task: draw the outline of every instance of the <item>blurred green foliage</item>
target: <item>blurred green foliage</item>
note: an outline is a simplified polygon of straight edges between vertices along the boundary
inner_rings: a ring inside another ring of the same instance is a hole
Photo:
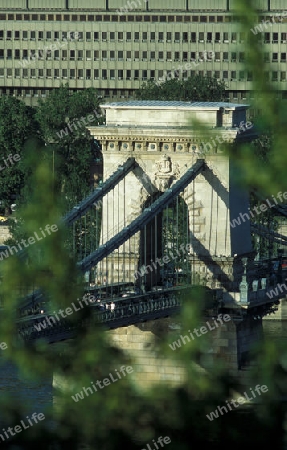
[[[55,310],[68,305],[83,294],[82,278],[64,245],[67,230],[61,229],[30,248],[24,261],[16,255],[0,263],[0,268],[3,278],[1,293],[4,299],[5,310],[1,310],[0,332],[2,341],[7,342],[9,348],[1,354],[1,364],[12,361],[17,365],[19,372],[32,380],[54,375],[63,380],[64,389],[54,391],[57,401],[56,407],[45,409],[46,421],[2,443],[2,448],[17,449],[77,449],[88,448],[93,450],[142,449],[160,436],[170,436],[169,449],[188,450],[202,445],[212,450],[225,448],[240,449],[245,446],[270,446],[279,450],[286,448],[286,429],[285,412],[287,356],[285,348],[268,340],[255,350],[253,358],[254,366],[248,373],[249,385],[266,384],[269,392],[260,398],[257,407],[234,410],[211,422],[205,416],[226,402],[232,393],[239,389],[238,382],[230,376],[223,363],[206,371],[197,369],[203,354],[208,347],[209,334],[173,352],[169,348],[170,337],[162,337],[157,347],[161,354],[173,360],[175,366],[183,364],[186,370],[186,379],[178,389],[161,384],[143,393],[128,377],[76,403],[70,396],[123,365],[133,365],[126,355],[108,343],[105,332],[100,328],[89,328],[79,331],[78,337],[67,344],[47,345],[42,341],[35,346],[27,346],[17,337],[16,312],[20,289],[31,290],[37,285],[50,298]],[[258,19],[248,1],[237,2],[242,21],[242,29],[250,36],[245,46],[247,55],[246,68],[254,72],[254,89],[257,93],[253,106],[262,110],[257,122],[258,129],[269,129],[272,136],[268,163],[260,164],[251,144],[245,145],[240,154],[233,155],[242,170],[242,181],[248,186],[255,186],[268,196],[284,190],[287,152],[283,149],[286,137],[285,114],[286,104],[276,98],[276,90],[262,79],[263,62],[262,58],[263,46],[250,31]],[[28,236],[47,224],[57,224],[63,211],[63,205],[54,192],[65,178],[56,181],[49,158],[38,158],[45,150],[40,142],[30,142],[25,151],[25,163],[34,170],[29,175],[29,201],[19,212],[21,232]],[[1,391],[0,417],[4,428],[17,425],[28,413],[28,405]],[[179,319],[183,329],[191,329],[197,326],[201,318],[199,294],[186,299]],[[71,170],[75,176],[71,184],[71,193],[77,182],[75,160],[79,157],[67,141],[59,151],[59,160],[66,156],[70,161],[66,168],[66,183]],[[45,131],[41,137],[45,140],[52,139],[54,126],[52,112],[45,106],[41,118],[39,113],[37,117]],[[87,317],[86,310],[70,317],[73,322]],[[88,158],[85,158],[79,172],[80,179],[88,168]],[[79,114],[76,107],[72,117]],[[63,99],[63,106],[67,100],[64,95]]]

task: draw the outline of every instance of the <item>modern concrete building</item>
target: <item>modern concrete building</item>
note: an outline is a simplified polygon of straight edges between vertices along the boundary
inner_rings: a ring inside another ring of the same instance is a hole
[[[252,74],[244,69],[244,43],[248,37],[239,30],[237,21],[234,17],[234,0],[0,0],[0,93],[24,98],[27,103],[34,103],[37,97],[46,97],[51,89],[68,82],[72,90],[93,87],[98,89],[99,95],[107,101],[132,98],[135,90],[147,79],[159,81],[174,75],[176,68],[180,77],[187,77],[193,73],[213,75],[227,83],[231,101],[244,103],[251,88]],[[267,25],[255,31],[266,45],[265,59],[270,63],[270,71],[264,75],[277,84],[282,94],[283,98],[287,96],[286,74],[287,70],[286,62],[287,18],[284,14],[285,0],[258,0],[259,21],[273,19],[272,26]]]

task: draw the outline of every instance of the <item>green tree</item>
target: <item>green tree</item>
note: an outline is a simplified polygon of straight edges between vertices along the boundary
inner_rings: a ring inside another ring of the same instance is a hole
[[[27,106],[21,101],[14,97],[6,96],[0,96],[0,164],[1,170],[0,199],[7,210],[10,205],[20,193],[25,183],[25,180],[32,169],[23,164],[23,159],[25,158],[23,146],[26,139],[37,134],[37,124],[35,120],[35,110]],[[12,164],[7,160],[8,155],[12,155]],[[19,158],[13,159],[14,155],[19,155]]]
[[[94,150],[91,137],[86,127],[97,125],[103,121],[100,113],[98,96],[94,88],[73,92],[70,91],[68,85],[61,85],[60,88],[53,90],[49,96],[45,101],[40,99],[36,114],[36,117],[39,123],[41,136],[46,143],[50,145],[50,159],[55,181],[56,195],[61,194],[67,205],[66,209],[71,208],[88,193],[91,188],[90,170],[90,166],[94,156]]]
[[[224,81],[219,81],[214,77],[195,75],[185,80],[181,80],[176,78],[159,83],[160,82],[149,81],[143,84],[140,89],[136,93],[136,98],[140,100],[155,100],[178,101],[226,101],[226,86]]]

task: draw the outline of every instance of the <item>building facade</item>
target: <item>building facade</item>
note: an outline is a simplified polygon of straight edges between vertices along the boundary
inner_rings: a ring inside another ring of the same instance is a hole
[[[136,90],[149,78],[158,82],[176,76],[186,78],[192,74],[210,75],[225,81],[228,87],[230,102],[245,102],[249,97],[253,75],[244,69],[244,45],[249,37],[241,32],[233,12],[235,0],[48,0],[0,0],[0,94],[13,95],[23,99],[29,104],[34,104],[38,98],[47,96],[50,90],[57,87],[62,83],[68,83],[71,89],[82,89],[94,86],[105,101],[113,101],[117,99],[132,99]],[[264,75],[278,85],[284,99],[287,94],[286,76],[287,70],[287,16],[284,11],[285,0],[257,0],[259,15],[258,21],[271,20],[273,26],[254,24],[253,34],[258,34],[265,45],[265,58],[270,70]]]

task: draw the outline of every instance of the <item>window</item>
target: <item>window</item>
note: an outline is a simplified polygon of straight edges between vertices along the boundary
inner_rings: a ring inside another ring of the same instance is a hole
[[[140,35],[139,32],[135,32],[134,35],[134,40],[135,42],[139,42]]]
[[[278,62],[278,53],[272,53],[272,62]]]
[[[215,71],[214,74],[215,78],[220,79],[220,71]]]
[[[84,79],[84,74],[83,69],[78,69],[78,79]]]
[[[196,52],[191,52],[191,61],[195,61],[196,59]]]
[[[43,78],[44,76],[44,70],[43,69],[39,69],[38,72],[38,76],[39,78]]]
[[[199,32],[199,42],[204,42],[204,32]]]
[[[215,42],[220,43],[221,41],[220,32],[216,32],[215,35]]]
[[[175,52],[174,56],[174,60],[176,61],[180,61],[180,52]]]
[[[132,55],[131,51],[127,51],[126,55],[127,57],[127,61],[131,61],[132,59]]]
[[[237,58],[236,52],[232,52],[231,55],[231,62],[236,62]]]
[[[8,78],[12,78],[12,68],[8,68],[7,71],[7,76]]]
[[[0,68],[0,77],[3,78],[4,76],[4,68]]]
[[[151,32],[150,34],[150,38],[151,42],[155,42],[155,32]]]
[[[142,54],[142,59],[143,61],[147,61],[147,51],[143,51]]]
[[[13,39],[12,38],[12,31],[7,31],[6,35],[6,39],[9,40]]]
[[[280,75],[280,81],[286,81],[286,72],[281,72]]]
[[[216,62],[220,61],[220,52],[215,52],[215,61],[218,61]]]
[[[214,23],[215,21],[215,16],[209,16],[209,21],[210,23]]]
[[[145,42],[147,41],[148,37],[148,36],[147,32],[143,32],[142,35],[142,41]]]
[[[236,71],[231,71],[231,81],[232,81],[236,80]]]
[[[91,41],[91,32],[86,32],[86,41]]]
[[[54,40],[58,40],[59,38],[59,32],[54,32]]]
[[[94,60],[99,60],[99,52],[100,51],[96,50],[94,52]]]
[[[43,31],[39,31],[38,34],[38,40],[43,40],[44,38],[44,32]]]
[[[213,33],[209,32],[207,34],[207,42],[210,43],[212,42],[212,34]]]
[[[94,79],[99,79],[99,69],[94,69]]]
[[[196,42],[196,32],[191,32],[191,42],[194,43]]]
[[[226,43],[230,42],[229,41],[229,36],[228,32],[224,32],[223,35],[223,41]]]
[[[150,57],[151,61],[155,61],[155,53],[153,50],[150,54]]]
[[[20,69],[16,68],[14,74],[15,78],[20,78]]]
[[[287,41],[287,33],[281,33],[281,43],[286,43]]]
[[[14,39],[17,40],[21,39],[20,38],[20,31],[15,31]]]
[[[47,69],[46,72],[46,77],[48,78],[52,78],[52,70],[51,69]]]
[[[273,43],[278,43],[278,33],[273,33],[273,38],[272,39]]]
[[[88,50],[86,52],[86,60],[91,60],[92,59],[91,52],[92,51]]]
[[[263,58],[264,56],[264,62],[270,62],[270,56],[269,52],[264,52]]]
[[[188,41],[188,33],[187,32],[183,32],[182,39],[184,43],[187,43]]]
[[[115,59],[115,51],[110,51],[110,60],[114,61]]]
[[[245,79],[245,72],[243,71],[239,71],[239,81],[244,81]]]
[[[105,61],[107,60],[107,51],[102,51],[102,60]]]
[[[270,43],[270,33],[264,33],[264,43]]]
[[[240,52],[239,55],[239,62],[244,62],[245,60],[245,53],[244,52]]]
[[[102,41],[107,41],[107,32],[102,32]]]
[[[155,79],[155,70],[151,70],[150,73],[150,79],[153,80]]]
[[[62,78],[66,78],[64,79],[68,78],[68,76],[67,69],[62,69]]]
[[[223,52],[223,60],[224,62],[228,62],[228,52]]]
[[[127,80],[131,80],[131,70],[127,70],[126,73],[126,78]]]
[[[134,73],[134,79],[137,80],[139,79],[139,70],[135,70]]]
[[[67,54],[67,50],[62,50],[62,60],[67,60],[67,56],[68,58]]]
[[[114,41],[115,39],[115,32],[110,32],[110,41]]]
[[[143,80],[147,80],[147,70],[143,70],[142,73],[142,78]]]
[[[127,32],[126,35],[126,39],[127,41],[131,41],[131,32]]]
[[[75,79],[75,69],[70,69],[70,79]]]
[[[70,60],[75,60],[75,50],[70,50]]]
[[[23,78],[28,78],[28,69],[23,69]]]
[[[119,61],[123,61],[124,59],[123,51],[118,51],[118,59]]]
[[[23,32],[22,36],[23,40],[28,40],[28,32],[27,31],[23,31]]]
[[[180,33],[179,32],[175,32],[175,43],[179,43],[180,41]]]
[[[281,62],[286,62],[286,53],[281,53]]]
[[[188,61],[188,53],[187,52],[183,52],[183,56],[182,60],[184,61]]]
[[[51,31],[47,31],[46,34],[46,38],[47,40],[51,40],[52,36],[51,35]],[[24,31],[23,34],[24,35]],[[24,38],[24,36],[22,37]]]
[[[159,57],[159,61],[164,61],[164,53],[162,52],[160,52],[158,53]]]
[[[31,78],[36,78],[36,69],[31,69],[30,74]]]
[[[139,51],[135,51],[134,54],[134,59],[135,61],[139,61]]]
[[[171,32],[167,32],[167,42],[172,42],[172,33]]]
[[[167,61],[172,61],[172,52],[168,52],[167,51],[166,56]]]
[[[231,40],[234,44],[237,40],[237,33],[236,32],[232,32],[231,35]]]
[[[249,71],[247,71],[247,81],[252,81],[253,79],[253,73]]]
[[[242,44],[245,40],[245,33],[243,32],[241,32],[239,33],[240,37],[240,41]]]
[[[12,59],[12,49],[7,49],[7,59]]]
[[[60,58],[60,54],[59,50],[55,50],[54,53],[54,58],[55,60],[59,60]]]
[[[91,79],[91,69],[86,69],[86,79],[89,79],[87,80]]]
[[[278,72],[276,71],[272,71],[272,81],[278,81]]]
[[[18,60],[20,59],[20,50],[19,49],[15,49],[15,53],[14,58]]]
[[[0,59],[4,59],[4,49],[0,49]]]
[[[123,70],[118,70],[118,78],[119,80],[123,80]]]

